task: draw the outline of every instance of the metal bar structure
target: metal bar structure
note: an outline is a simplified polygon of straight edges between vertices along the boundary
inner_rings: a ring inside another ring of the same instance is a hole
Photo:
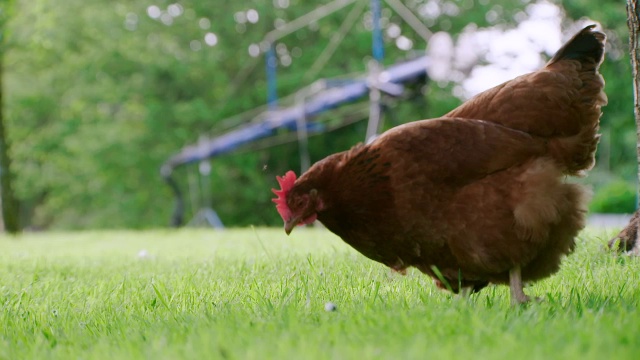
[[[295,19],[284,25],[266,34],[264,40],[270,44],[272,44],[276,41],[306,26],[310,23],[321,19],[334,13],[359,0],[334,0],[334,1],[318,8],[300,17]]]
[[[312,132],[322,131],[322,124],[311,121],[314,116],[342,105],[364,98],[369,94],[370,82],[366,76],[361,78],[329,86],[325,89],[310,97],[302,104],[297,104],[290,107],[264,111],[245,125],[211,139],[187,146],[169,158],[162,166],[162,174],[170,175],[174,168],[228,153],[246,144],[275,134],[276,130],[281,129],[296,131],[300,117],[307,119],[306,123],[307,131]],[[423,56],[391,66],[379,72],[379,88],[385,89],[387,84],[393,89],[397,89],[395,86],[420,78],[426,74],[427,57]],[[330,80],[324,83],[331,84]]]
[[[385,0],[385,1],[417,34],[427,43],[433,34],[413,12],[405,5],[399,0]]]
[[[167,159],[161,168],[161,174],[176,196],[176,205],[172,218],[172,226],[181,226],[184,222],[184,203],[181,192],[172,176],[173,169],[181,166],[207,160],[233,151],[245,145],[275,135],[283,130],[296,131],[301,154],[301,167],[303,171],[310,166],[307,141],[308,136],[326,131],[325,125],[314,117],[329,110],[369,97],[369,119],[365,141],[371,141],[379,132],[381,116],[381,98],[384,93],[399,97],[404,91],[404,83],[426,78],[427,57],[423,56],[403,62],[394,64],[385,69],[382,64],[384,57],[384,46],[381,23],[381,0],[369,0],[372,17],[372,59],[368,65],[368,74],[360,77],[348,80],[322,79],[295,94],[295,104],[287,107],[279,107],[277,90],[277,57],[275,51],[276,41],[310,24],[360,1],[351,11],[336,34],[331,39],[329,45],[309,71],[313,73],[327,61],[366,4],[366,0],[335,0],[266,34],[261,44],[265,57],[265,65],[267,81],[267,109],[258,113],[252,111],[243,124],[212,138],[185,147]],[[384,0],[425,39],[432,35],[419,21],[411,11],[398,0]],[[199,210],[194,221],[203,221],[215,227],[223,227],[222,223],[211,207]],[[241,79],[247,76],[244,72]]]

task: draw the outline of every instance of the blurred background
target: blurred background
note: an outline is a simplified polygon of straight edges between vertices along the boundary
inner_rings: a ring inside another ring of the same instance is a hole
[[[176,225],[176,209],[184,223],[234,227],[282,225],[271,201],[275,178],[291,168],[298,173],[312,163],[364,140],[370,114],[370,93],[303,119],[319,126],[282,126],[244,142],[241,133],[250,124],[260,124],[273,111],[298,107],[312,95],[325,94],[327,84],[338,87],[367,79],[372,72],[371,60],[377,58],[385,69],[423,56],[426,75],[404,82],[401,89],[380,87],[381,130],[409,121],[441,116],[475,94],[508,79],[543,66],[564,41],[587,24],[598,22],[608,35],[606,62],[601,67],[609,100],[602,119],[602,135],[595,170],[585,179],[577,180],[593,186],[595,195],[590,210],[595,213],[632,213],[636,207],[637,162],[632,83],[624,3],[612,0],[549,1],[545,0],[380,0],[380,13],[372,12],[371,0],[306,1],[298,0],[235,1],[211,0],[160,1],[156,0],[3,0],[1,8],[4,113],[22,227],[35,230],[50,229],[150,228]],[[232,145],[208,159],[184,155],[204,149],[204,154],[226,133]],[[372,41],[379,29],[379,49]]]

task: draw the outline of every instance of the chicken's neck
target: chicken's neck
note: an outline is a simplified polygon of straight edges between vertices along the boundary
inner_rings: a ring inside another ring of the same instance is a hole
[[[318,214],[318,220],[324,224],[327,228],[341,237],[350,244],[350,239],[360,238],[354,232],[359,233],[368,229],[375,229],[377,224],[384,222],[389,222],[393,212],[393,196],[389,182],[388,165],[379,152],[364,146],[361,146],[340,154],[341,156],[323,164],[324,170],[318,174],[318,193],[323,205]]]

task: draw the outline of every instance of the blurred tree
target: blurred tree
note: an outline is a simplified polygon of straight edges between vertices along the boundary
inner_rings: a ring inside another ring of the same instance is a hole
[[[199,136],[213,137],[248,120],[244,117],[223,123],[223,119],[266,103],[266,82],[260,45],[266,33],[330,1],[291,0],[204,1],[192,0],[15,0],[15,14],[9,20],[8,50],[4,57],[5,120],[12,146],[13,169],[20,181],[13,184],[21,205],[22,224],[36,228],[147,228],[167,225],[173,204],[170,192],[158,174],[160,165],[183,145],[197,142]],[[196,210],[198,186],[211,187],[211,200],[226,224],[236,226],[277,224],[279,220],[270,200],[275,175],[299,166],[296,140],[267,149],[246,148],[230,155],[213,159],[211,181],[199,177],[196,165],[177,170],[181,188],[193,190],[191,209]],[[369,0],[361,0],[364,9],[325,66],[314,66],[354,5],[292,33],[275,43],[278,57],[278,94],[288,95],[320,78],[363,73],[371,51]],[[609,58],[604,68],[610,102],[602,119],[608,146],[602,146],[598,161],[602,166],[603,184],[621,176],[630,182],[635,173],[633,123],[626,112],[618,112],[630,102],[627,58]],[[430,32],[445,31],[455,36],[468,27],[506,29],[514,27],[531,2],[503,0],[417,0],[406,2]],[[461,101],[452,95],[453,84],[444,85],[433,82],[426,87],[426,101],[408,102],[389,100],[386,127],[420,118],[441,116]],[[425,40],[385,4],[384,11],[386,64],[393,63],[427,46]],[[316,161],[333,152],[345,149],[363,139],[364,125],[361,121],[309,141],[311,160]],[[562,3],[572,18],[586,16],[605,19],[604,28],[615,29],[621,7],[613,0],[607,0],[596,9],[588,0]],[[338,111],[322,115],[338,124],[345,115]],[[614,36],[610,36],[611,54],[616,52]]]
[[[20,229],[18,211],[18,205],[13,188],[13,175],[11,163],[9,138],[5,124],[4,112],[4,102],[3,61],[6,50],[6,24],[10,10],[11,2],[7,0],[0,5],[0,188],[2,213],[2,217],[5,230],[10,233],[18,233]]]

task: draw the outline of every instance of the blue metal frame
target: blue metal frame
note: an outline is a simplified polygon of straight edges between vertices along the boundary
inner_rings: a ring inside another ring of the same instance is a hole
[[[260,122],[247,124],[235,130],[228,132],[206,142],[202,142],[185,147],[178,153],[170,157],[163,166],[163,173],[170,174],[171,170],[175,167],[200,161],[230,152],[243,145],[275,134],[276,130],[282,128],[294,131],[297,127],[297,119],[303,115],[309,119],[323,112],[365,97],[369,94],[369,86],[365,77],[348,82],[343,82],[322,91],[311,97],[303,104],[290,107],[266,111],[256,117],[262,119]],[[399,85],[405,82],[411,81],[425,75],[427,58],[423,56],[409,61],[393,65],[383,71],[381,75],[390,83]],[[310,133],[322,131],[324,125],[310,120],[307,124],[307,129]]]
[[[381,25],[380,21],[381,17],[381,7],[380,0],[371,0],[371,5],[373,25],[372,34],[372,49],[373,57],[378,63],[382,63],[384,56],[384,46]]]
[[[277,58],[275,54],[274,48],[274,44],[271,43],[265,55],[266,70],[267,86],[267,103],[270,109],[277,109],[277,102],[278,98],[277,93]]]

